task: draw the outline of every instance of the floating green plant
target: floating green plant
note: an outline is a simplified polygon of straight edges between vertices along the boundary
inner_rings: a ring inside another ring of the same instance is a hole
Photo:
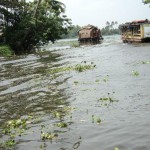
[[[54,138],[58,137],[58,134],[54,133],[42,133],[41,135],[41,139],[44,140],[52,140]]]
[[[133,77],[134,76],[139,76],[139,72],[134,70],[132,72]]]
[[[97,100],[99,101],[103,101],[114,102],[118,102],[118,100],[116,100],[112,97],[114,96],[109,95],[111,94],[109,92],[107,97],[102,97]],[[115,93],[114,91],[113,94]],[[106,106],[107,106],[107,105],[106,104]]]
[[[84,63],[85,64],[79,64],[75,65],[75,67],[72,66],[60,67],[53,68],[48,71],[50,74],[60,73],[61,72],[75,70],[79,72],[81,72],[92,69],[96,67],[97,66],[92,63],[88,65],[88,63],[87,65],[85,60]]]
[[[6,141],[1,143],[0,144],[0,148],[7,149],[9,149],[16,145],[16,141],[13,139],[11,138]]]
[[[92,69],[96,67],[96,65],[89,65],[83,64],[85,65],[79,64],[77,64],[74,69],[79,72],[83,72],[83,71]]]
[[[50,70],[49,71],[50,74],[53,74],[65,71],[68,71],[73,70],[73,67],[69,66],[67,67],[62,67],[54,68]]]
[[[101,122],[101,120],[99,116],[96,121],[99,125]]]
[[[100,80],[98,79],[96,79],[95,82],[100,82]]]
[[[114,150],[121,150],[117,147],[115,147]]]
[[[34,121],[37,118],[33,118],[33,116],[29,115],[31,116],[29,116],[24,119],[20,118],[21,119],[17,119],[11,120],[5,123],[6,124],[2,127],[2,131],[3,135],[7,135],[9,138],[9,140],[7,140],[0,144],[0,146],[5,147],[13,147],[16,143],[15,139],[17,136],[21,136],[27,129],[27,125]]]
[[[7,122],[5,125],[4,129],[2,131],[3,134],[7,134],[10,135],[15,134],[22,135],[20,134],[24,133],[25,130],[27,126],[27,120],[25,119],[18,119],[16,120],[12,120]]]
[[[61,128],[65,128],[68,127],[68,124],[64,122],[59,122],[61,123],[57,123],[56,125]]]
[[[142,61],[142,64],[150,64],[150,61]]]
[[[97,116],[92,115],[92,123],[96,122],[98,124],[102,123],[101,122],[101,121],[100,117],[95,117]]]
[[[61,113],[57,112],[53,112],[54,117],[60,119],[62,117]]]
[[[74,81],[74,83],[76,86],[79,82],[78,81]]]
[[[109,78],[108,74],[107,76],[103,78],[104,83],[105,82],[108,82],[109,81],[108,76]]]

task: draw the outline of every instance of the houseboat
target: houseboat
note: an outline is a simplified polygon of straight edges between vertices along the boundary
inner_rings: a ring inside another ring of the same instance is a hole
[[[123,42],[150,42],[150,21],[146,19],[147,20],[141,20],[130,22],[128,22],[119,26],[119,27],[121,31],[121,37]]]
[[[95,26],[88,24],[90,25],[85,26],[78,31],[78,40],[82,45],[82,43],[86,43],[97,44],[98,43],[103,39],[101,33],[100,29],[99,29]]]

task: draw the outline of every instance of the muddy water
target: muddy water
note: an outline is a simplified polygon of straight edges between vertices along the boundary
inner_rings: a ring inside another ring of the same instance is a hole
[[[47,52],[12,58],[1,58],[0,63],[0,138],[0,142],[8,140],[8,135],[4,135],[2,131],[7,121],[26,117],[32,115],[33,120],[29,121],[26,131],[20,135],[15,135],[16,145],[11,149],[20,150],[71,150],[75,149],[82,150],[132,150],[150,150],[150,144],[150,77],[150,44],[123,44],[120,40],[118,36],[107,36],[101,45],[84,46],[77,48],[60,48],[56,50],[51,50]],[[77,64],[85,64],[85,60],[87,65],[93,63],[97,66],[94,69],[78,72],[74,70],[57,72],[53,73],[50,71],[58,67],[62,67],[74,66]],[[41,136],[42,132],[49,133],[57,133],[58,137],[51,139],[42,140]],[[57,127],[57,123],[65,122],[68,125],[64,128]],[[109,100],[101,100],[105,98],[109,98]]]

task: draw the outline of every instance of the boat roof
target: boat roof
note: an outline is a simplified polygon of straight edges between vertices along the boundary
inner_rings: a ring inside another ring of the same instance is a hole
[[[99,29],[97,27],[89,24],[88,25],[81,27],[83,28],[79,30],[90,30],[95,28]]]
[[[122,27],[134,26],[138,26],[142,24],[150,24],[150,21],[147,19],[143,20],[135,20],[131,22],[127,22],[123,24],[120,25],[120,29]]]

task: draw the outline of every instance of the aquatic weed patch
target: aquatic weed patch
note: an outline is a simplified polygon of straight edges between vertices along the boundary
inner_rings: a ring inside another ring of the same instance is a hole
[[[54,68],[48,71],[50,74],[61,73],[59,72],[69,71],[73,70],[73,67],[69,66],[67,67],[62,67]]]
[[[140,63],[145,64],[150,64],[150,61],[143,61]]]
[[[0,148],[5,149],[10,149],[16,145],[16,141],[12,138],[9,139],[4,142],[0,143]]]
[[[107,76],[103,78],[104,83],[105,82],[108,82],[109,80],[109,75],[107,75]]]
[[[107,96],[102,97],[98,99],[98,102],[102,102],[102,104],[100,105],[107,106],[111,103],[120,101],[118,100],[113,98],[113,94],[114,94],[116,92],[112,92],[114,93],[112,94],[108,93]]]
[[[56,124],[57,127],[64,128],[68,127],[68,124],[65,122],[60,122]]]
[[[98,124],[100,124],[102,122],[101,118],[94,115],[92,115],[92,123],[96,123],[95,122]]]
[[[97,66],[95,65],[91,63],[92,64],[88,64],[84,63],[85,64],[80,63],[82,64],[78,64],[74,66],[70,66],[60,67],[53,68],[48,71],[50,74],[54,74],[66,71],[73,71],[74,70],[78,72],[82,72],[88,70],[89,70],[93,69]]]
[[[138,71],[133,70],[132,73],[133,76],[139,76],[140,75]]]
[[[25,119],[18,119],[16,120],[11,120],[6,123],[4,129],[2,131],[3,134],[12,135],[13,134],[17,134],[21,135],[21,133],[23,133],[27,126],[27,120]]]
[[[44,140],[51,140],[59,136],[58,135],[57,133],[44,133],[44,131],[41,135],[41,139]]]
[[[20,137],[24,134],[27,129],[28,131],[28,127],[27,126],[32,123],[33,123],[34,119],[35,120],[37,119],[32,117],[34,116],[28,116],[27,118],[23,119],[21,118],[8,121],[3,125],[5,126],[2,126],[2,131],[1,129],[2,133],[1,132],[2,136],[6,136],[8,137],[6,141],[5,139],[1,144],[0,142],[0,147],[3,147],[5,149],[11,148],[15,146],[17,142],[15,139],[16,137],[20,136]]]
[[[83,71],[92,69],[96,67],[96,65],[85,65],[77,64],[74,69],[79,72],[83,72]]]

